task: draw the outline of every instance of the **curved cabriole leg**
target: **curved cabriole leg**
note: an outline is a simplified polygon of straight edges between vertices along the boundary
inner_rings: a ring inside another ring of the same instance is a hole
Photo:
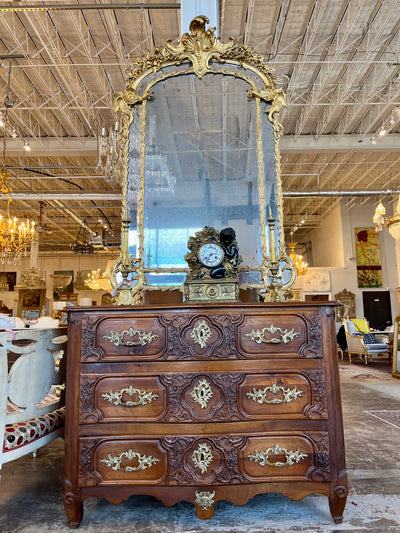
[[[67,515],[69,523],[69,528],[74,529],[78,528],[83,518],[83,503],[78,495],[70,491],[70,487],[66,487],[69,491],[64,493],[63,499],[64,503],[65,511]]]
[[[336,486],[333,491],[331,491],[329,498],[329,504],[331,515],[335,523],[342,523],[343,519],[343,514],[346,503],[347,497],[347,490],[345,486]]]

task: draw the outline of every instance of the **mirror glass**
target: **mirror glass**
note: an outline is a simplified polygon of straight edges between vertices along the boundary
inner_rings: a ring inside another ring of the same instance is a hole
[[[270,215],[278,220],[275,169],[274,139],[272,126],[265,111],[268,105],[261,100],[258,112],[256,101],[249,98],[249,92],[253,87],[247,80],[224,73],[211,72],[200,78],[194,74],[182,74],[157,81],[151,85],[151,98],[147,101],[145,118],[144,207],[142,214],[139,208],[141,162],[140,158],[142,103],[132,107],[133,119],[129,132],[128,197],[128,216],[130,220],[129,253],[136,257],[140,240],[143,239],[143,261],[148,285],[181,285],[185,279],[187,243],[189,237],[207,225],[220,229],[230,226],[234,228],[242,259],[240,283],[261,283],[260,272],[253,269],[262,263],[262,231],[266,231],[266,218]],[[140,216],[143,216],[143,236],[140,230]],[[279,250],[279,232],[276,226],[276,242]],[[268,234],[265,240],[268,252]]]

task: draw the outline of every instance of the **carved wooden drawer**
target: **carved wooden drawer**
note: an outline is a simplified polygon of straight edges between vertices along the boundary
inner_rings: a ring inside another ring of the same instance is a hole
[[[159,317],[153,316],[138,316],[127,319],[96,317],[97,321],[90,321],[87,317],[83,317],[82,346],[82,361],[88,362],[101,360],[108,361],[153,360],[159,359],[166,350],[166,337],[165,328],[160,322]]]
[[[162,447],[160,438],[144,438],[142,439],[81,439],[80,444],[80,450],[81,462],[79,468],[79,486],[91,486],[110,483],[115,484],[128,482],[132,484],[148,483],[153,484],[162,482],[166,477],[168,466],[168,451]]]
[[[327,434],[312,432],[306,434],[285,432],[285,434],[273,434],[249,436],[237,435],[205,436],[167,436],[158,438],[118,439],[93,438],[81,439],[80,446],[81,462],[79,472],[79,486],[86,486],[113,483],[120,484],[161,483],[167,485],[191,485],[257,482],[275,478],[288,480],[311,479],[315,481],[327,480],[329,476],[327,457]]]
[[[239,458],[239,464],[244,476],[253,481],[264,481],[275,477],[293,479],[298,478],[318,480],[325,480],[329,478],[329,473],[327,469],[327,433],[314,434],[310,433],[301,435],[292,436],[287,433],[286,435],[271,435],[250,437],[246,440],[246,444],[240,449]]]
[[[278,315],[259,314],[251,316],[246,316],[243,321],[238,327],[238,349],[251,358],[261,358],[274,356],[283,357],[322,357],[322,350],[321,333],[319,317],[311,314],[292,314]]]
[[[80,423],[91,423],[117,421],[162,421],[169,422],[247,420],[274,418],[292,419],[327,418],[324,371],[312,370],[301,372],[248,373],[238,372],[210,372],[206,374],[187,372],[166,373],[158,375],[114,376],[107,375],[85,374],[81,375],[80,416]]]

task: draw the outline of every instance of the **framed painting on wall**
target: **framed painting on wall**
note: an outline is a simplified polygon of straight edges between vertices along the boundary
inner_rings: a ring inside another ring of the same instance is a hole
[[[379,233],[375,231],[375,227],[366,227],[362,228],[355,228],[355,242],[356,256],[357,274],[358,288],[377,288],[382,287],[382,272],[380,246]]]
[[[16,284],[16,272],[1,272],[0,275],[0,291],[14,291],[14,288]]]
[[[45,304],[46,293],[46,289],[19,289],[18,294],[18,300],[17,315],[20,317],[26,316],[25,317],[30,319],[39,317],[41,311]]]
[[[49,276],[53,278],[53,300],[66,300],[65,296],[74,294],[74,270],[65,270],[63,271],[54,271],[53,275]],[[64,285],[62,282],[63,277],[68,280],[68,284]],[[61,280],[60,285],[57,285],[59,279]]]

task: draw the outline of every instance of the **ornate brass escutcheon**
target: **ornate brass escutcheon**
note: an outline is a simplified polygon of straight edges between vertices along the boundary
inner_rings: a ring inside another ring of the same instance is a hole
[[[142,332],[133,328],[128,329],[120,332],[114,331],[109,332],[108,334],[103,336],[104,339],[109,341],[116,346],[144,346],[151,343],[154,340],[160,336],[151,331]],[[135,340],[129,341],[123,341],[125,335]]]
[[[196,403],[200,404],[201,408],[204,409],[206,408],[208,403],[211,399],[213,395],[213,393],[210,382],[205,378],[201,378],[198,383],[196,387],[195,386],[190,394],[194,401]]]
[[[205,348],[208,342],[212,335],[211,330],[206,321],[202,318],[197,324],[190,334],[190,336],[194,341],[195,343],[199,344],[201,348]]]
[[[285,344],[292,341],[301,334],[293,329],[293,328],[289,330],[280,328],[271,324],[261,330],[258,329],[254,330],[254,329],[249,333],[245,333],[244,336],[249,337],[251,341],[258,343],[267,343],[278,344],[282,343]],[[273,337],[267,340],[264,336],[265,332],[266,332],[272,335],[278,334],[280,336]]]
[[[207,443],[199,443],[196,450],[193,451],[191,458],[195,464],[201,471],[203,474],[207,472],[208,467],[211,463],[213,459],[213,456],[211,448]]]
[[[289,403],[295,401],[297,398],[302,396],[303,392],[295,387],[293,389],[285,388],[274,383],[270,386],[268,386],[263,389],[257,389],[253,388],[253,391],[246,393],[247,397],[260,404],[274,404]],[[282,391],[283,397],[279,398],[274,398],[270,400],[267,399],[267,393],[268,391],[275,395]]]
[[[262,451],[254,450],[254,454],[250,454],[246,457],[252,461],[258,462],[261,466],[265,466],[280,467],[289,466],[299,462],[303,459],[309,455],[300,452],[300,450],[292,451],[288,451],[277,444],[272,447]],[[284,462],[279,461],[273,462],[269,462],[269,455],[271,454],[277,456],[281,455],[282,453],[285,455],[286,461]]]
[[[148,456],[140,454],[131,449],[130,449],[116,456],[112,456],[110,453],[107,458],[101,459],[100,462],[105,463],[107,466],[116,471],[134,472],[147,469],[154,465],[161,460],[152,456]],[[136,459],[138,462],[137,466],[129,466],[123,467],[121,464],[124,458],[131,460]]]
[[[196,498],[195,500],[195,504],[199,505],[203,510],[206,510],[211,507],[214,503],[214,501],[215,491],[212,492],[204,491],[203,492],[195,491]]]
[[[137,389],[132,386],[129,387],[125,388],[118,391],[110,391],[101,395],[101,397],[116,406],[120,405],[127,406],[140,406],[148,404],[160,397],[152,391],[146,391]],[[137,401],[126,400],[128,401],[123,401],[123,397],[124,393],[132,397],[136,395],[137,397]]]

